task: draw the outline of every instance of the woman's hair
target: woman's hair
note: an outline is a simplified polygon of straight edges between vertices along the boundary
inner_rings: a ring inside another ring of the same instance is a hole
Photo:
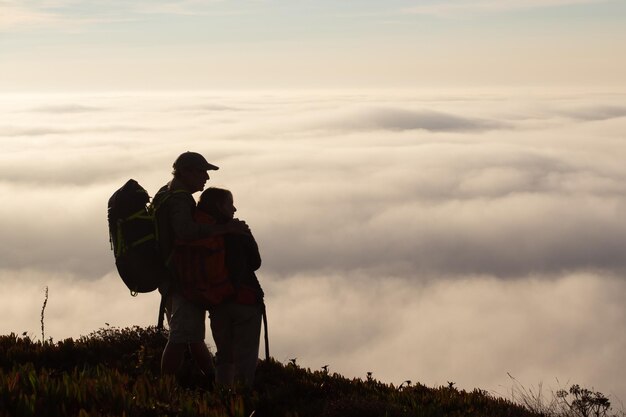
[[[232,198],[232,193],[228,190],[215,187],[210,187],[203,191],[199,199],[198,208],[199,209],[209,214],[219,222],[223,222],[231,219],[226,219],[220,208],[229,198]]]

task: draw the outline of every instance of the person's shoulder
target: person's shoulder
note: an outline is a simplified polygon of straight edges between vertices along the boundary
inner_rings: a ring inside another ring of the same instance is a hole
[[[152,204],[156,206],[158,206],[162,204],[169,196],[170,191],[169,190],[169,183],[161,187],[154,196],[152,200]]]
[[[183,188],[176,187],[176,183],[170,182],[159,189],[153,200],[157,207],[161,206],[184,205],[189,205],[195,207],[196,203],[191,193]]]
[[[168,183],[159,188],[159,189],[155,195],[155,198],[164,194],[168,192],[169,192],[169,183]]]
[[[170,195],[169,195],[167,203],[171,206],[187,206],[193,209],[196,207],[196,202],[192,195],[186,191],[183,190],[179,191],[170,191]]]
[[[193,199],[192,193],[188,190],[180,180],[173,178],[167,185],[168,191],[172,196],[176,196],[180,198],[189,198]]]

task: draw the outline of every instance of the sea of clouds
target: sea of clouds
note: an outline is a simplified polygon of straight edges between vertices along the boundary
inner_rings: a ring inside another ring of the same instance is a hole
[[[141,93],[13,95],[0,96],[0,286],[0,333],[24,332],[41,339],[40,313],[46,286],[50,291],[45,313],[45,336],[55,340],[83,335],[104,326],[155,325],[159,299],[156,293],[132,298],[115,272],[106,223],[107,200],[129,177],[137,180],[152,193],[169,180],[173,160],[184,150],[199,151],[220,167],[208,184],[232,189],[238,216],[248,222],[260,245],[264,264],[258,274],[267,295],[271,355],[283,362],[295,357],[300,365],[364,378],[368,371],[376,378],[397,384],[407,380],[433,386],[453,382],[466,389],[478,387],[507,397],[512,385],[508,372],[526,386],[560,388],[576,382],[626,401],[626,307],[626,164],[626,96],[621,94],[564,94],[428,92],[352,92],[338,93]]]

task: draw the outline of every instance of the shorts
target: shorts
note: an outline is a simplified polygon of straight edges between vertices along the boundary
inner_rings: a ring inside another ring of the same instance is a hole
[[[179,294],[175,293],[171,295],[171,315],[169,321],[169,336],[168,341],[172,343],[189,343],[204,342],[205,336],[205,322],[207,311],[203,308],[198,306],[185,298]]]

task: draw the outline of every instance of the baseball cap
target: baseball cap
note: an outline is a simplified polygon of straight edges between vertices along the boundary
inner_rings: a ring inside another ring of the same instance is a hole
[[[188,151],[178,156],[172,167],[176,169],[192,168],[206,170],[217,170],[220,168],[210,163],[200,154],[195,152]]]

